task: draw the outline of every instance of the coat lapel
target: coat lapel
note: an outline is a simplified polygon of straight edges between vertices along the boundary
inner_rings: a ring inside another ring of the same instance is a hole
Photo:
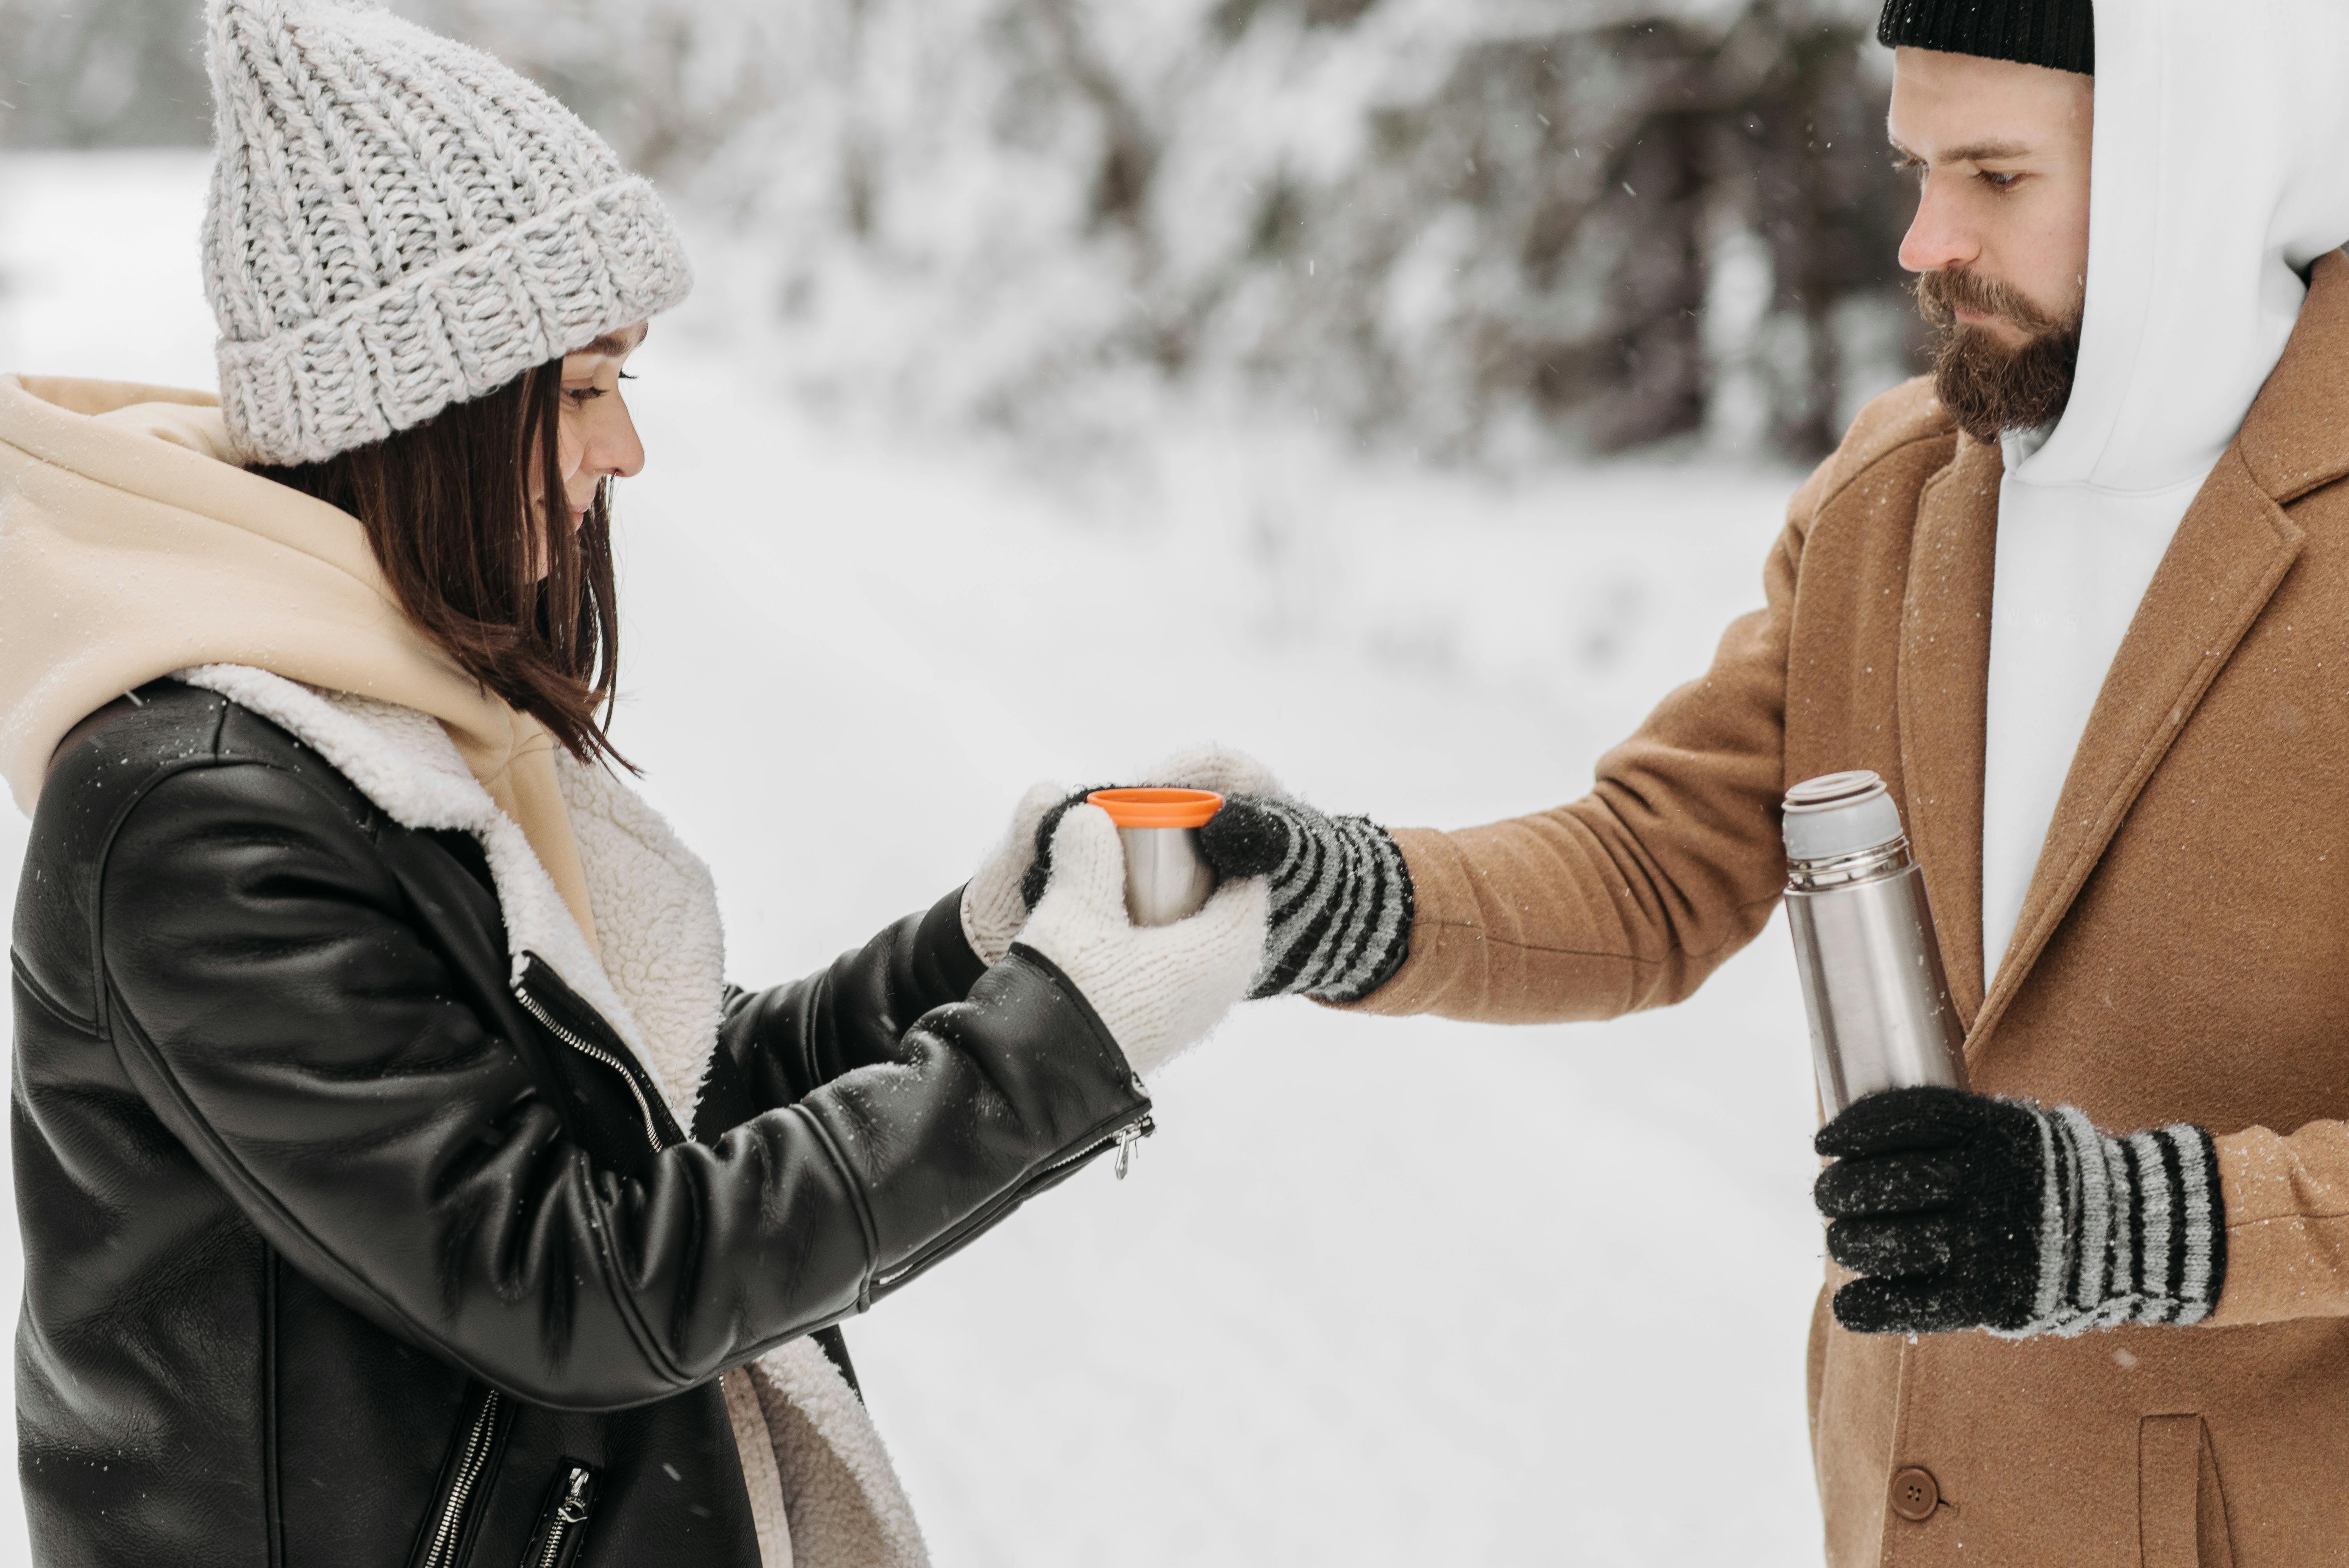
[[[2349,380],[2342,368],[2349,363],[2349,256],[2333,251],[2313,264],[2309,293],[2287,350],[2248,418],[2237,445],[2254,480],[2270,497],[2284,506],[2315,490],[2349,476]]]
[[[2013,948],[1971,1029],[1969,1051],[1979,1049],[2044,948],[2134,800],[2296,558],[2304,537],[2253,478],[2239,449],[2229,448],[2187,512],[2115,658],[2071,765],[2018,920]]]
[[[1982,857],[1986,715],[1993,559],[2002,459],[1997,446],[1962,439],[1951,464],[1930,482],[1920,499],[1904,603],[1897,696],[1909,837],[1924,874],[1954,1002],[1962,1018],[1971,1021],[1982,1002]]]
[[[2115,659],[2072,764],[2019,918],[2011,955],[1970,1026],[1969,1055],[1980,1048],[2044,951],[2138,794],[2296,560],[2305,537],[2282,511],[2283,505],[2349,473],[2349,385],[2338,368],[2349,356],[2349,260],[2336,251],[2312,267],[2310,290],[2286,353],[2179,526]],[[1973,954],[1979,974],[1980,731],[1975,733],[1974,900]]]

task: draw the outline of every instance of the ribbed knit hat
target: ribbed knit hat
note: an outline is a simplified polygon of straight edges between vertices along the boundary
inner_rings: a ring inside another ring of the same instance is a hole
[[[208,62],[215,100],[216,160],[202,235],[206,286],[220,331],[218,351],[224,418],[241,457],[277,464],[310,462],[383,438],[681,301],[692,281],[679,242],[649,182],[628,175],[610,146],[547,94],[492,57],[394,16],[369,0],[208,0]]]
[[[2094,75],[2093,0],[1885,0],[1878,31],[1878,41],[1889,46],[1914,46],[2041,66],[2082,74]]]

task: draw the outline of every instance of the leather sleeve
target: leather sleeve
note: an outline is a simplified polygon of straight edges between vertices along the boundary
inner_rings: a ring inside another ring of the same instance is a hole
[[[1803,536],[1829,470],[1825,465],[1794,499],[1787,525],[1764,567],[1765,606],[1730,624],[1705,675],[1669,694],[1633,736],[1600,758],[1593,790],[1573,803],[1491,825],[1453,831],[1405,829],[1393,833],[1413,882],[1415,910],[1407,961],[1384,985],[1351,1007],[1383,1015],[1429,1013],[1475,1021],[1508,1023],[1598,1019],[1679,1001],[1764,926],[1784,883],[1777,807],[1784,789],[1785,666]]]
[[[816,975],[796,982],[759,991],[733,991],[727,999],[718,1046],[695,1112],[695,1137],[709,1140],[767,1109],[794,1103],[816,1088],[856,1068],[892,1059],[912,1022],[937,1007],[963,1000],[987,969],[964,936],[960,918],[960,888],[922,914],[904,918]]]
[[[289,769],[230,764],[191,769],[157,782],[123,819],[102,872],[99,933],[109,1027],[132,1083],[292,1266],[389,1330],[528,1401],[574,1408],[613,1408],[664,1397],[851,1311],[930,1252],[951,1248],[1041,1178],[1147,1106],[1090,1007],[1047,965],[1014,959],[988,972],[966,1000],[927,1011],[883,1057],[716,1140],[671,1146],[628,1177],[598,1167],[566,1134],[515,1045],[490,1030],[406,903],[367,829]]]
[[[2309,1122],[2288,1136],[2258,1127],[2216,1137],[2227,1252],[2222,1295],[2204,1326],[2224,1327],[2302,1318],[2349,1316],[2349,1123],[2331,1119]]]

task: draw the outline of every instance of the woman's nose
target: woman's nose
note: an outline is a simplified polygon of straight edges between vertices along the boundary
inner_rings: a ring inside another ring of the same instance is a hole
[[[643,469],[646,460],[645,449],[629,414],[622,407],[596,430],[587,459],[597,473],[620,478],[633,477]]]

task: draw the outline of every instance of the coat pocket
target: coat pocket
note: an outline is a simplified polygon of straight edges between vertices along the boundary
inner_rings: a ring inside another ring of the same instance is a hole
[[[2198,1414],[2145,1416],[2140,1422],[2139,1513],[2142,1568],[2234,1568],[2223,1490],[2207,1426]]]

